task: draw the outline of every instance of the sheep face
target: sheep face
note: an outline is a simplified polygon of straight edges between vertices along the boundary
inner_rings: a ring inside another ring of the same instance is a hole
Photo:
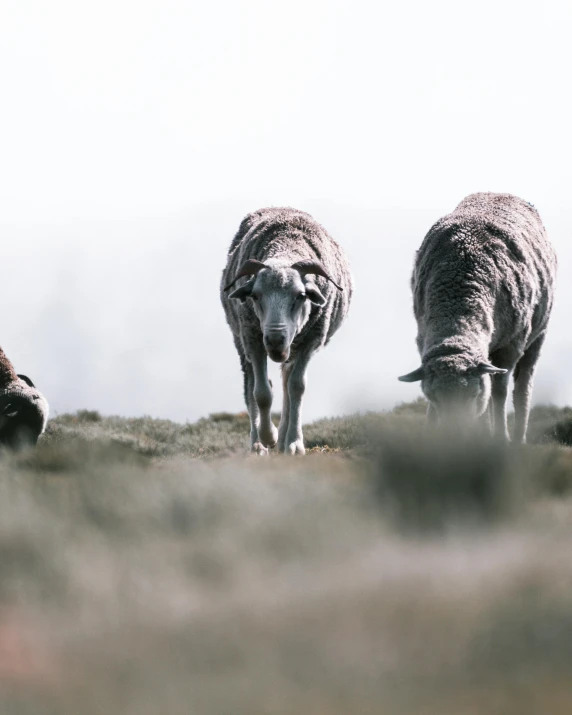
[[[0,397],[0,445],[13,449],[17,449],[30,445],[35,445],[46,424],[48,407],[43,397],[36,390],[23,393],[19,391],[13,391]]]
[[[474,419],[483,414],[487,407],[491,391],[490,376],[462,372],[454,374],[436,372],[427,376],[422,382],[422,389],[425,395],[435,410],[441,422],[451,422],[455,423]]]
[[[309,318],[312,304],[322,306],[327,302],[312,280],[307,278],[294,268],[265,266],[256,276],[243,286],[230,294],[230,298],[251,301],[252,307],[260,323],[264,346],[269,358],[278,363],[284,363],[289,359],[292,342]]]
[[[485,362],[474,362],[461,356],[454,356],[443,358],[434,358],[417,370],[398,379],[407,382],[421,381],[422,390],[440,421],[455,426],[475,419],[483,414],[487,408],[491,393],[491,375],[496,373],[501,374],[508,372]]]

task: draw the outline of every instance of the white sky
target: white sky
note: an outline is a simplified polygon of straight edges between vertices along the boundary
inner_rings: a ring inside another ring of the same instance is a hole
[[[418,396],[419,387],[399,384],[395,377],[418,366],[408,283],[414,252],[431,224],[474,190],[509,191],[529,200],[538,207],[559,253],[561,271],[557,308],[537,379],[537,399],[572,403],[571,286],[567,270],[572,258],[572,111],[570,85],[572,4],[567,1],[523,2],[328,2],[321,0],[196,2],[103,0],[97,2],[0,0],[0,222],[5,270],[0,290],[5,306],[0,341],[19,371],[29,373],[57,411],[95,407],[107,413],[148,414],[185,420],[223,409],[242,410],[241,374],[218,298],[218,282],[228,244],[245,212],[266,205],[291,205],[310,211],[347,249],[355,273],[356,295],[349,323],[310,367],[306,418],[389,405]]]

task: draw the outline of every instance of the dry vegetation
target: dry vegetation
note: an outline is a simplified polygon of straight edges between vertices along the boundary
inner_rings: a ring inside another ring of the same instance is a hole
[[[35,452],[2,456],[0,470],[0,713],[21,715],[350,715],[421,713],[425,715],[570,715],[572,706],[572,449],[572,410],[535,408],[531,429],[535,445],[513,450],[483,440],[426,440],[420,431],[424,407],[421,400],[387,413],[322,420],[304,428],[311,454],[297,459],[245,457],[248,421],[244,415],[218,414],[186,426],[163,420],[104,417],[89,411],[56,417]]]

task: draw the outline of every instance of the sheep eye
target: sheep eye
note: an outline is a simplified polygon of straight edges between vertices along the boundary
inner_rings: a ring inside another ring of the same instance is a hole
[[[296,299],[302,301],[306,299],[306,294],[302,293],[298,295]]]
[[[253,293],[250,297],[253,299],[251,300],[258,301],[258,296],[254,294]]]

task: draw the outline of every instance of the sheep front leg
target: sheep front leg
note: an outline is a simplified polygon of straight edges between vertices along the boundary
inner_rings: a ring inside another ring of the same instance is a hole
[[[258,423],[255,430],[251,430],[251,447],[252,451],[260,453],[267,453],[267,448],[276,446],[277,437],[277,430],[272,421],[271,415],[272,397],[272,391],[271,384],[268,378],[267,369],[267,359],[265,351],[257,351],[251,358],[254,380],[253,392],[254,400],[258,409]],[[257,436],[258,440],[252,441]]]
[[[239,350],[244,378],[244,396],[250,420],[250,433],[251,451],[257,451],[256,446],[259,442],[258,429],[260,419],[258,406],[254,398],[254,375],[251,362]]]
[[[494,432],[497,437],[505,441],[510,441],[507,423],[507,400],[511,371],[504,374],[497,374],[492,376],[492,389],[491,393],[494,428]]]
[[[283,400],[283,404],[280,422],[278,430],[278,449],[281,453],[285,451],[287,435],[289,426],[290,412],[290,401],[288,387],[288,382],[292,367],[292,363],[283,363],[282,368]]]
[[[430,428],[434,427],[438,422],[438,414],[436,408],[430,401],[427,407],[426,416],[426,420],[425,422],[426,428]]]
[[[314,347],[298,354],[293,362],[288,379],[289,417],[284,450],[286,454],[305,454],[305,450],[302,429],[302,419],[301,415],[302,401],[305,390],[306,380],[306,372],[309,361],[314,351]]]

